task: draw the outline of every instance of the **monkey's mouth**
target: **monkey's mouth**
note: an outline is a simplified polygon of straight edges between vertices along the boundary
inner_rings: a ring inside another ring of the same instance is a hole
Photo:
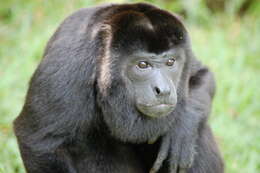
[[[175,104],[161,104],[153,105],[141,104],[137,104],[137,107],[138,109],[141,113],[150,117],[157,118],[163,117],[168,115],[174,110],[175,106]]]

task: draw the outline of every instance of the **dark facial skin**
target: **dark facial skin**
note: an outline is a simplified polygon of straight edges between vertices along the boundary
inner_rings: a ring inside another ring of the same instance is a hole
[[[158,118],[169,115],[169,113],[173,111],[176,106],[177,102],[177,95],[176,90],[178,82],[179,75],[181,71],[183,64],[181,58],[181,52],[176,50],[169,51],[162,54],[144,53],[145,52],[134,54],[127,63],[127,69],[125,74],[130,81],[133,86],[134,90],[134,95],[135,105],[138,110],[143,114],[150,117],[154,118]]]

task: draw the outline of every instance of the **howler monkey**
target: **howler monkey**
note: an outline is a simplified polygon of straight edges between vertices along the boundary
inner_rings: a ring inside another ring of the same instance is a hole
[[[14,127],[24,164],[28,173],[145,173],[149,172],[172,173],[178,172],[197,173],[223,173],[222,161],[207,121],[216,87],[211,72],[196,59],[192,52],[190,40],[187,31],[180,20],[174,14],[145,3],[136,4],[116,4],[93,7],[79,10],[67,18],[59,27],[48,43],[41,61],[31,80],[25,103],[21,113],[14,123]]]

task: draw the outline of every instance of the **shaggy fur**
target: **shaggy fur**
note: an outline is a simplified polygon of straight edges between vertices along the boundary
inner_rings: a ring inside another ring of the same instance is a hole
[[[207,124],[207,118],[210,112],[211,102],[214,95],[215,85],[211,72],[197,61],[191,50],[188,34],[180,20],[170,13],[148,4],[138,3],[139,4],[106,5],[82,9],[69,16],[59,27],[48,43],[42,60],[31,80],[25,103],[22,111],[14,123],[14,127],[24,164],[28,173],[143,173],[149,172],[172,173],[184,170],[189,173],[223,173],[222,161],[210,129]],[[182,49],[185,53],[183,58],[184,62],[177,87],[178,100],[177,107],[170,115],[160,118],[149,118],[142,115],[136,110],[132,97],[132,90],[123,76],[121,63],[127,55],[134,51],[149,52],[159,54],[176,47]]]

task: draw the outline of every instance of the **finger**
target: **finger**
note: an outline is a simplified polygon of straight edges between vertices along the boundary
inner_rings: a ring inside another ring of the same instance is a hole
[[[170,137],[171,136],[167,135],[163,137],[162,140],[158,155],[154,164],[151,170],[150,169],[150,173],[154,173],[158,172],[158,171],[162,165],[164,160],[167,158],[170,146]]]
[[[170,164],[170,173],[177,173],[177,164]]]
[[[179,173],[187,173],[187,170],[183,168],[180,168]]]

